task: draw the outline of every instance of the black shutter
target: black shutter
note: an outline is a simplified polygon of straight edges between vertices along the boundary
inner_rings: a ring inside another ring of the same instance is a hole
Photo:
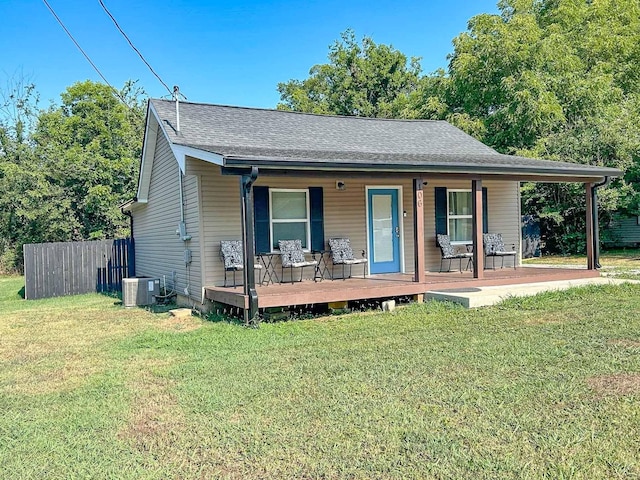
[[[323,187],[309,187],[310,208],[311,238],[311,251],[319,251],[324,250],[325,241],[324,236],[323,201]]]
[[[255,244],[255,249],[256,253],[271,252],[270,230],[269,199],[269,188],[265,186],[253,186],[254,206],[254,222]]]
[[[447,219],[447,189],[444,187],[434,187],[435,195],[435,230],[436,234],[447,234],[448,230]]]
[[[482,194],[483,210],[482,214],[483,228],[483,233],[488,233],[488,201],[487,188],[483,186],[482,190]]]

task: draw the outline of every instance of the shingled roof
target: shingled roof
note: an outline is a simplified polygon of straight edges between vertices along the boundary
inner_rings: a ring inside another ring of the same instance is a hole
[[[271,110],[185,102],[180,102],[180,131],[177,130],[175,101],[152,99],[150,108],[171,144],[222,156],[224,166],[245,166],[254,165],[262,168],[371,171],[394,171],[424,173],[459,173],[505,175],[533,175],[561,177],[593,177],[618,176],[623,173],[616,169],[573,163],[534,159],[501,154],[445,121],[380,119],[309,114]]]

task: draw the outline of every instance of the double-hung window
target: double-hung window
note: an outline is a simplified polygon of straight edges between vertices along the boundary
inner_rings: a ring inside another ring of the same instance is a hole
[[[472,241],[472,223],[473,219],[472,212],[472,198],[470,190],[458,190],[448,189],[448,232],[452,243],[468,243]]]
[[[269,188],[270,208],[270,221],[272,250],[278,249],[278,241],[300,239],[304,249],[309,249],[310,243],[310,222],[309,193],[308,189],[279,189]]]

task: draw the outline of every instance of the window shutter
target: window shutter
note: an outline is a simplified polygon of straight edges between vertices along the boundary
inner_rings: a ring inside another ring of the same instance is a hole
[[[254,222],[255,244],[255,249],[256,253],[271,252],[270,229],[269,200],[269,188],[265,186],[253,186],[254,208]]]
[[[309,187],[311,236],[311,251],[319,251],[324,250],[325,239],[324,238],[323,198],[323,187]]]
[[[434,187],[435,195],[435,230],[436,234],[447,234],[448,230],[447,219],[447,189],[444,187]]]
[[[482,214],[483,228],[483,233],[488,233],[488,201],[487,188],[483,186],[482,190],[482,194],[483,210]]]

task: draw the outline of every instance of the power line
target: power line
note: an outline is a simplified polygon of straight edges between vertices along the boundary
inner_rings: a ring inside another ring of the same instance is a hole
[[[93,62],[88,55],[82,48],[70,32],[66,27],[50,5],[47,0],[42,0],[57,21],[66,33],[83,55],[90,64],[99,75],[106,84],[111,88],[113,92],[118,98],[121,101],[128,107],[130,107],[125,100],[118,91],[108,81],[98,68]]]
[[[141,53],[135,46],[120,26],[117,21],[104,4],[103,0],[99,0],[100,4],[104,10],[111,19],[116,27],[119,31],[124,37],[132,48],[146,65],[153,74],[167,90],[170,95],[174,95],[172,91],[161,78],[154,70]]]

